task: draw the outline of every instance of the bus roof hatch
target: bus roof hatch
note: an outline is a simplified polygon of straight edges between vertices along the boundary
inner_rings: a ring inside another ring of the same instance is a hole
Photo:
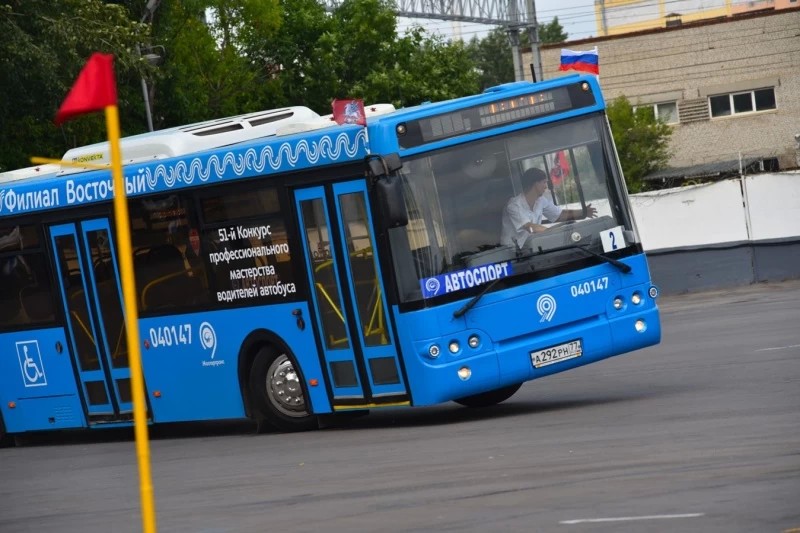
[[[231,145],[264,137],[275,136],[278,130],[291,124],[307,122],[321,118],[318,114],[306,107],[295,106],[280,109],[257,112],[226,118],[218,119],[126,137],[120,140],[123,165],[173,157]],[[108,141],[67,150],[62,159],[66,161],[96,165],[110,164],[110,157]],[[62,166],[59,175],[63,175],[86,171],[92,168]]]

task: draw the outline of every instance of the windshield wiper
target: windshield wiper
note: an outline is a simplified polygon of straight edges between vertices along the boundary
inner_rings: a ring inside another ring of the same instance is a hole
[[[476,305],[481,298],[499,281],[505,278],[496,278],[483,287],[479,293],[477,294],[464,305],[453,313],[453,318],[459,318]],[[517,263],[537,255],[536,253],[522,253],[522,250],[515,239],[511,239],[514,241],[516,256],[508,259],[508,262],[513,263]],[[531,271],[534,269],[531,265]]]
[[[568,245],[566,246],[558,247],[539,251],[533,255],[547,254],[548,253],[560,251],[577,249],[608,263],[614,266],[624,273],[629,273],[632,269],[630,266],[618,260],[599,253],[595,252],[584,246],[574,245]]]
[[[453,313],[453,318],[459,318],[476,305],[483,295],[484,295],[499,281],[504,278],[498,277],[485,285],[481,291],[477,294],[464,305]]]

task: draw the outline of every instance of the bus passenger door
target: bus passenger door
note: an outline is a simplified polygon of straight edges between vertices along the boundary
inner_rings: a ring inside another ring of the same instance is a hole
[[[333,392],[335,408],[349,405],[391,404],[408,404],[408,397],[390,323],[378,263],[375,256],[375,244],[365,181],[359,180],[326,187],[314,187],[296,191],[295,198],[300,215],[307,265],[323,348],[326,367]]]
[[[132,406],[130,375],[121,291],[118,275],[116,252],[108,218],[102,218],[78,223],[50,226],[50,234],[56,257],[57,272],[65,315],[68,335],[89,416],[90,422],[110,421],[131,418]]]

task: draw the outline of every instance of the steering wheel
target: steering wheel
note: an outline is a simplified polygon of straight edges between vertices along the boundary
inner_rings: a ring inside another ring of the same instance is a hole
[[[573,224],[575,222],[574,220],[570,220],[568,221],[560,222],[548,227],[548,229],[555,229],[560,228],[567,225]]]

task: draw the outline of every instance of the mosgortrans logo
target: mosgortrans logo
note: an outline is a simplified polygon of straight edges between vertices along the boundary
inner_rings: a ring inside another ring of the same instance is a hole
[[[507,262],[491,264],[450,272],[436,276],[421,279],[420,282],[423,298],[427,299],[478,286],[512,274],[512,266]]]
[[[540,315],[540,322],[550,322],[554,316],[557,308],[557,304],[555,298],[549,294],[543,294],[538,299],[536,305],[537,311]]]

